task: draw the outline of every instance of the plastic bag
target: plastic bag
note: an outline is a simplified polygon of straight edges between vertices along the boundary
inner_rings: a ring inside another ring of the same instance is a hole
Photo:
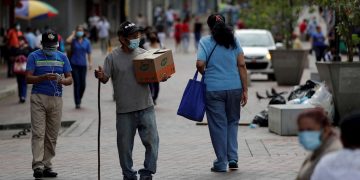
[[[315,92],[315,90],[314,90],[319,84],[313,81],[309,80],[303,85],[297,86],[295,86],[293,91],[290,94],[288,98],[288,101],[290,101],[294,99],[300,99],[304,97],[311,98]]]
[[[322,83],[315,93],[310,99],[303,103],[305,104],[309,104],[314,105],[314,106],[323,108],[325,112],[326,112],[330,120],[333,120],[335,111],[334,105],[333,98],[332,94],[330,93],[325,83]]]
[[[262,111],[255,116],[252,122],[252,124],[256,124],[260,126],[261,127],[268,127],[268,110],[264,110]]]

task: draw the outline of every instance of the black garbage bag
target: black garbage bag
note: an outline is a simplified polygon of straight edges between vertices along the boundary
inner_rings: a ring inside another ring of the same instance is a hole
[[[309,80],[303,85],[301,85],[294,89],[290,94],[288,98],[288,101],[290,101],[294,99],[301,99],[305,97],[308,97],[310,99],[315,92],[314,88],[319,84],[311,80]]]
[[[276,96],[274,97],[270,100],[269,105],[280,104],[286,104],[286,101],[284,97],[282,96]]]
[[[252,122],[252,124],[258,124],[258,126],[263,127],[268,127],[268,111],[266,110],[264,110],[262,111],[256,115],[255,116]]]

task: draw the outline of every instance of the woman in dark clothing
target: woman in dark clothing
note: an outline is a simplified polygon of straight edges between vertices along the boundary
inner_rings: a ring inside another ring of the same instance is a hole
[[[74,82],[74,94],[76,110],[80,108],[81,100],[83,96],[85,90],[86,84],[86,80],[87,68],[92,69],[91,48],[91,44],[90,42],[85,36],[84,30],[82,26],[78,26],[76,30],[67,38],[66,42],[70,44],[71,44],[71,57],[69,57],[72,68],[72,74]]]

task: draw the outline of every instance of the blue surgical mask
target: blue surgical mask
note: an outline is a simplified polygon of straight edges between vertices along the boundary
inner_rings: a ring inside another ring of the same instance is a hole
[[[76,37],[83,37],[84,36],[84,32],[82,31],[77,31],[76,33]]]
[[[130,43],[128,47],[131,49],[135,49],[139,47],[140,42],[140,38],[136,38],[138,39],[132,39],[131,38]]]
[[[321,131],[303,131],[299,133],[298,136],[300,144],[307,150],[309,151],[313,151],[319,148],[322,142],[321,141]]]

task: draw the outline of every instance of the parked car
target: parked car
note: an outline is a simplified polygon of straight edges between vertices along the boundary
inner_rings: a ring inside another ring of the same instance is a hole
[[[235,31],[235,35],[238,39],[242,47],[244,52],[245,60],[247,67],[253,75],[255,73],[267,74],[269,80],[275,80],[274,71],[272,67],[271,58],[271,54],[270,56],[269,50],[273,50],[277,48],[276,47],[274,39],[272,35],[268,30],[256,29],[243,29]]]

